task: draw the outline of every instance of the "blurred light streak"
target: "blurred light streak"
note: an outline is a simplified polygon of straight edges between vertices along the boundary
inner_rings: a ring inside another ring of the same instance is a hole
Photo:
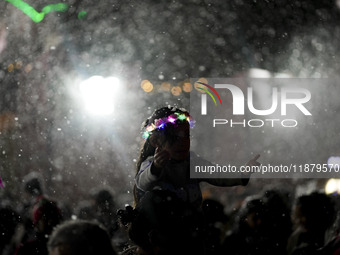
[[[27,3],[21,0],[4,0],[10,3],[16,7],[28,16],[35,22],[37,23],[41,22],[44,18],[45,15],[53,11],[55,11],[64,12],[68,10],[68,4],[63,3],[51,4],[44,7],[41,12],[36,11],[34,8]]]

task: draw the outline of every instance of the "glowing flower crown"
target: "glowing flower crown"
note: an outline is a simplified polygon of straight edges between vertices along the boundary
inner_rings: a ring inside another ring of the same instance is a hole
[[[159,129],[164,129],[167,124],[171,124],[175,125],[177,121],[181,121],[182,122],[186,121],[188,122],[190,127],[193,127],[195,122],[189,114],[176,112],[166,117],[158,119],[155,119],[154,123],[152,123],[146,126],[145,130],[143,133],[143,138],[146,139],[151,135],[154,130]]]

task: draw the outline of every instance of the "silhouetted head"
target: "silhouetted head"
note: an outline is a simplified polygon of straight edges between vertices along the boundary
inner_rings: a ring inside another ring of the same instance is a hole
[[[99,255],[117,255],[113,248],[111,242],[110,238],[106,230],[96,223],[88,221],[77,220],[75,221],[68,221],[58,226],[53,232],[48,242],[49,255],[53,255],[55,254],[62,255]]]
[[[163,107],[156,110],[154,112],[142,125],[142,131],[145,142],[141,150],[139,160],[137,164],[137,171],[138,173],[141,163],[148,157],[154,155],[155,151],[157,147],[168,151],[171,157],[176,160],[181,160],[186,158],[190,148],[189,127],[193,125],[193,120],[189,113],[184,109],[177,109],[179,108],[168,106],[170,107]]]
[[[109,210],[109,209],[114,207],[115,205],[113,194],[113,190],[112,192],[109,188],[105,187],[106,188],[96,188],[91,191],[91,195],[94,201],[97,208],[97,209],[102,210]]]
[[[299,225],[303,227],[307,230],[316,231],[324,231],[333,223],[335,215],[335,211],[333,202],[330,197],[322,193],[314,192],[309,195],[304,195],[298,198],[296,202],[294,214],[295,219]]]
[[[43,195],[43,187],[41,178],[38,172],[32,172],[25,176],[23,181],[24,183],[24,189],[29,195],[34,196],[38,196]]]

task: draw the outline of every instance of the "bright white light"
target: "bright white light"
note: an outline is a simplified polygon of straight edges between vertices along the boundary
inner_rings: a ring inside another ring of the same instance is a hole
[[[256,68],[250,68],[248,72],[248,76],[251,78],[271,78],[272,76],[270,72],[268,70]]]
[[[340,180],[338,179],[330,179],[327,183],[325,187],[325,193],[328,194],[338,193],[339,195],[340,191]]]
[[[120,81],[114,77],[109,77],[105,78],[101,76],[93,76],[88,79],[80,83],[79,88],[87,110],[92,114],[101,115],[108,115],[113,113],[114,109],[114,97],[115,89]]]
[[[329,167],[335,167],[333,168],[338,167],[340,166],[340,157],[338,156],[331,156],[333,157],[329,157],[328,162]]]

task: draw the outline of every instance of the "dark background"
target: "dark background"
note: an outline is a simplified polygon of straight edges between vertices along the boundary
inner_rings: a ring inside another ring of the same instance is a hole
[[[189,108],[189,94],[183,91],[177,96],[173,95],[179,88],[183,89],[183,81],[192,77],[232,77],[245,76],[254,68],[266,70],[273,75],[278,73],[301,78],[336,78],[340,70],[339,54],[340,24],[339,8],[336,2],[323,0],[289,1],[161,1],[80,1],[71,0],[62,2],[69,4],[69,11],[49,13],[40,23],[36,23],[6,0],[0,2],[0,174],[6,188],[0,190],[0,196],[19,198],[22,190],[22,177],[29,172],[38,171],[43,175],[49,193],[56,197],[62,197],[69,203],[73,203],[86,195],[90,188],[100,185],[108,185],[113,188],[123,202],[130,201],[135,167],[141,140],[139,126],[155,107],[168,104],[175,104]],[[115,76],[121,81],[113,115],[102,117],[88,115],[80,104],[77,83],[94,75]],[[320,183],[300,180],[284,180],[294,188],[301,183],[316,189]],[[39,11],[52,1],[28,0],[29,4]],[[243,194],[262,189],[262,185],[255,182],[246,191],[240,187],[235,194]],[[153,90],[147,94],[140,86],[144,79],[153,84]],[[81,11],[88,12],[84,19],[78,19],[77,14]],[[218,194],[219,190],[207,190],[207,195]],[[337,117],[329,121],[338,122]],[[319,150],[328,144],[321,144]]]

